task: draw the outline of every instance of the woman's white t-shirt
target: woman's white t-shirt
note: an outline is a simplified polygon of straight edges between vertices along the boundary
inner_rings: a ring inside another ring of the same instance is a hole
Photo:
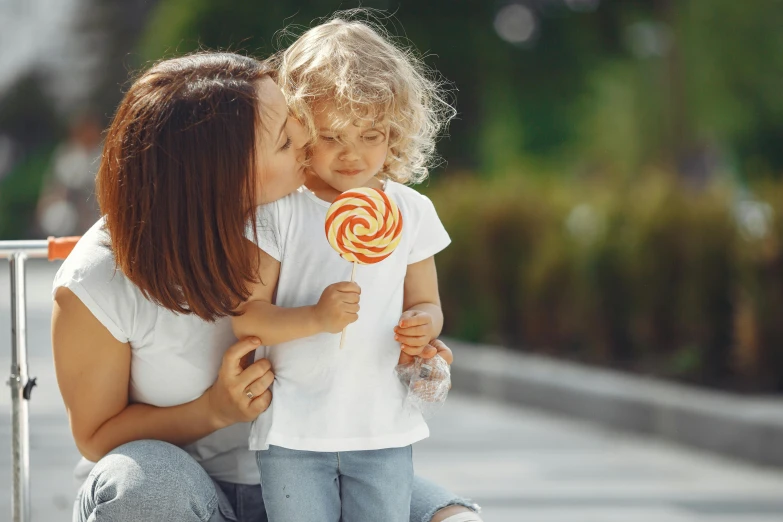
[[[292,449],[314,451],[350,451],[402,447],[427,437],[429,429],[420,414],[405,408],[406,387],[401,384],[394,372],[401,346],[393,337],[403,309],[403,288],[408,265],[427,259],[446,247],[451,242],[430,200],[413,189],[394,182],[386,182],[385,192],[399,207],[403,222],[401,241],[393,253],[379,264],[357,266],[355,280],[362,287],[359,320],[346,328],[344,347],[339,349],[341,334],[325,333],[259,349],[256,356],[270,359],[276,377],[272,387],[273,403],[253,424],[249,441],[251,449],[266,449],[270,444]],[[326,287],[337,282],[350,280],[353,264],[342,259],[331,247],[324,232],[325,217],[330,204],[303,187],[285,198],[259,208],[256,217],[259,247],[281,263],[274,303],[282,308],[315,305]]]
[[[103,220],[99,220],[82,238],[60,268],[54,279],[53,293],[61,286],[70,289],[119,342],[130,343],[131,351],[129,401],[165,407],[187,403],[201,396],[216,380],[224,351],[236,341],[229,319],[223,318],[211,323],[192,315],[177,314],[153,303],[144,297],[139,289],[118,270],[108,244],[109,238],[103,227]],[[247,447],[250,423],[240,423],[215,432],[183,448],[215,479],[240,484],[256,484],[260,481],[254,454]],[[92,463],[82,459],[75,472],[77,480],[85,480]]]

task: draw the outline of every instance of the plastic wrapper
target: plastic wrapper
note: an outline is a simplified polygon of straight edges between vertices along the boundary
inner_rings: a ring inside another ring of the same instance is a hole
[[[398,377],[403,384],[407,386],[408,392],[405,401],[405,407],[420,411],[425,418],[429,418],[442,406],[446,399],[451,386],[450,367],[441,356],[437,355],[429,359],[423,359],[415,356],[413,363],[401,364],[396,366],[395,370]]]

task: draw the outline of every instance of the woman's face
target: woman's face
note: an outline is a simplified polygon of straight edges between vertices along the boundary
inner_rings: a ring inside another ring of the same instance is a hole
[[[260,119],[262,127],[259,133],[259,143],[257,147],[258,184],[256,192],[256,204],[270,203],[288,195],[304,183],[305,177],[303,164],[305,157],[305,146],[307,142],[307,133],[301,124],[289,114],[288,108],[282,92],[271,78],[265,78],[259,82],[258,90],[262,114]]]

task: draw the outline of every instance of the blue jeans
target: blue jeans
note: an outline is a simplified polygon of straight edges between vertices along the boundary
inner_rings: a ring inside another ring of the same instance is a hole
[[[167,520],[189,522],[268,522],[262,501],[262,488],[258,485],[229,484],[214,481],[194,459],[179,447],[161,441],[141,440],[122,445],[111,452],[98,462],[79,491],[74,505],[73,522],[136,522],[150,520]],[[428,522],[439,509],[452,505],[461,505],[474,509],[474,504],[425,479],[414,477],[410,516],[410,522]]]
[[[364,522],[372,520],[387,522],[409,522],[413,475],[412,446],[366,451],[324,452],[303,451],[271,446],[268,450],[256,452],[260,471],[264,502],[270,522]]]

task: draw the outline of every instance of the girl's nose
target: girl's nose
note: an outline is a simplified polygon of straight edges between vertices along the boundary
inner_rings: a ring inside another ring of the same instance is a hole
[[[342,161],[357,159],[358,155],[354,143],[346,142],[342,144],[339,153],[339,159]]]

